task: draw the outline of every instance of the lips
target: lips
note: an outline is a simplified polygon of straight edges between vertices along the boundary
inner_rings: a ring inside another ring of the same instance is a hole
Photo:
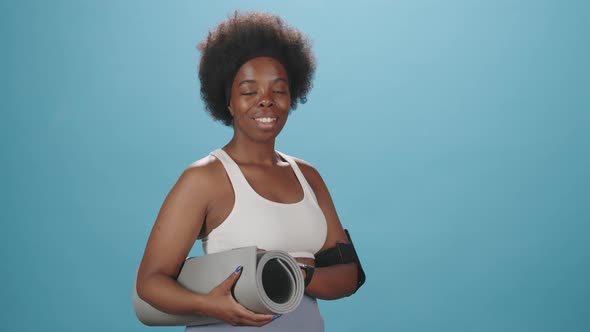
[[[273,114],[260,114],[252,118],[256,123],[258,128],[263,129],[271,129],[275,127],[277,123],[278,118],[279,117]]]
[[[268,123],[273,122],[277,120],[277,118],[271,117],[262,117],[258,118],[253,119],[258,122],[264,123]]]

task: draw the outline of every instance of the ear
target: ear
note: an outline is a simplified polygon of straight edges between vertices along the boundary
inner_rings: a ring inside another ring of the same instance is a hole
[[[228,105],[227,107],[232,117],[234,116],[234,112],[231,106],[232,105]]]

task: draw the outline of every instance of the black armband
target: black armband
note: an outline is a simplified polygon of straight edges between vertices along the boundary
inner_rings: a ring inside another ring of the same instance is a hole
[[[325,267],[339,264],[356,263],[357,265],[357,285],[355,292],[364,284],[366,277],[355,249],[348,231],[345,229],[344,231],[350,243],[345,244],[343,243],[337,243],[336,246],[325,250],[315,255],[315,263],[316,267]]]

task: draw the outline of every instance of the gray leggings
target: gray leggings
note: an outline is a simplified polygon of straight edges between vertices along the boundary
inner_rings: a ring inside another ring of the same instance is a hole
[[[186,327],[185,332],[207,332],[211,331],[220,332],[229,331],[233,332],[240,331],[263,331],[267,332],[274,331],[295,331],[324,332],[324,321],[315,298],[307,296],[304,296],[300,305],[296,310],[290,313],[286,314],[272,322],[262,327],[253,327],[233,326],[226,323],[222,323],[199,326],[190,326]]]

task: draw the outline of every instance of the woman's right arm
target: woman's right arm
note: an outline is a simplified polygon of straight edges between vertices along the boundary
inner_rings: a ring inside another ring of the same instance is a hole
[[[200,232],[206,215],[214,185],[215,177],[211,175],[211,165],[201,165],[197,164],[184,171],[166,198],[161,208],[148,240],[137,278],[137,294],[144,300],[159,310],[172,314],[198,314],[214,317],[225,321],[233,325],[264,325],[272,320],[272,315],[255,314],[237,303],[231,295],[231,288],[239,276],[239,272],[232,273],[226,280],[207,294],[197,294],[181,286],[176,279],[181,267]]]

